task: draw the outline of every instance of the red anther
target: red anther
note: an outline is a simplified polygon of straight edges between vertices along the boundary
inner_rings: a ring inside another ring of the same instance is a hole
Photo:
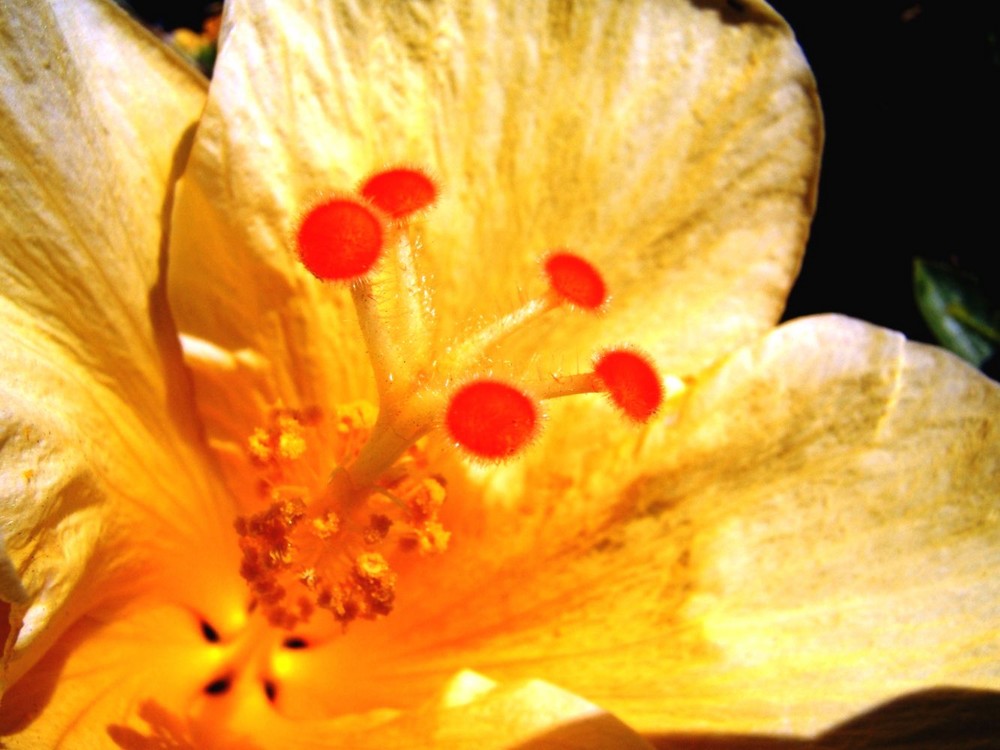
[[[598,309],[606,300],[607,296],[605,283],[598,270],[590,263],[577,255],[564,251],[557,251],[546,258],[544,268],[553,290],[563,299],[579,307],[590,310]]]
[[[438,191],[435,183],[425,172],[416,169],[399,167],[377,173],[368,178],[360,187],[359,192],[381,210],[394,219],[401,219],[429,206],[436,200]]]
[[[595,363],[595,374],[616,405],[624,411],[627,416],[637,421],[646,421],[656,412],[663,400],[663,387],[659,377],[652,364],[644,356],[628,350],[612,350],[601,355]]]
[[[521,391],[504,383],[491,380],[478,380],[463,386],[452,397],[447,409],[445,421],[447,429],[453,439],[471,454],[483,459],[504,459],[512,456],[528,443],[535,434],[539,418],[538,410],[534,401]]]
[[[338,197],[323,202],[312,208],[301,223],[297,236],[297,242],[300,259],[307,269],[317,277],[326,280],[342,280],[353,279],[363,275],[369,271],[381,255],[383,249],[385,229],[382,220],[374,210],[357,199],[349,197]]]

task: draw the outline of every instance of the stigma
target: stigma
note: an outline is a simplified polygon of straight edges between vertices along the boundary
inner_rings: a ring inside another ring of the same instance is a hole
[[[372,174],[354,190],[319,201],[304,213],[295,236],[296,252],[303,266],[322,283],[348,285],[375,378],[378,404],[346,404],[327,415],[314,408],[277,406],[247,440],[247,457],[258,477],[258,510],[235,520],[242,556],[241,570],[255,602],[274,626],[291,630],[323,611],[344,627],[356,620],[373,620],[389,615],[395,604],[399,559],[406,555],[437,555],[446,552],[450,537],[440,518],[447,494],[444,478],[433,471],[426,447],[428,437],[438,433],[474,462],[514,461],[540,435],[544,401],[590,393],[604,393],[626,421],[644,423],[654,418],[666,400],[676,400],[683,391],[683,380],[661,377],[651,357],[626,344],[595,352],[591,368],[571,374],[557,373],[534,379],[496,377],[490,368],[491,356],[511,334],[558,321],[558,314],[600,314],[612,301],[602,272],[583,255],[567,247],[540,249],[538,277],[524,285],[539,291],[521,305],[469,330],[443,351],[429,351],[433,318],[421,304],[427,281],[416,272],[423,223],[431,219],[440,188],[427,172],[403,165]],[[330,472],[322,477],[308,476],[303,457],[318,449]],[[395,286],[414,299],[390,306],[381,303],[380,291]],[[318,435],[337,435],[333,445]],[[381,283],[385,277],[396,278],[396,285]]]

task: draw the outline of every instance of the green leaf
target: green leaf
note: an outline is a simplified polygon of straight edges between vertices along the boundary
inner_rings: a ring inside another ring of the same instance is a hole
[[[949,350],[978,367],[992,355],[1000,344],[1000,318],[975,278],[946,265],[914,259],[914,293],[919,308],[925,320],[939,342]]]

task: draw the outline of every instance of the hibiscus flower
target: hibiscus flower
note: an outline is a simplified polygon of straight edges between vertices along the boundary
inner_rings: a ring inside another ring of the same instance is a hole
[[[2,7],[0,256],[3,415],[0,590],[7,622],[0,727],[7,748],[212,748],[644,746],[638,735],[677,731],[813,733],[886,698],[932,684],[998,687],[998,387],[948,354],[854,320],[819,316],[772,329],[798,266],[814,198],[821,125],[811,77],[788,29],[764,4],[676,0],[581,3],[230,3],[211,89],[109,4],[56,0],[41,7]],[[378,260],[348,281],[321,281],[308,268],[308,219],[336,204],[360,222],[349,234],[337,218],[318,234],[377,249]],[[528,429],[511,438],[501,417],[482,448],[453,422],[469,422],[462,387],[498,383],[526,408]],[[600,356],[633,351],[660,373],[650,409],[633,409]],[[407,212],[376,188],[387,169],[401,169],[428,189],[403,191],[418,210]],[[607,284],[592,306],[577,294]]]

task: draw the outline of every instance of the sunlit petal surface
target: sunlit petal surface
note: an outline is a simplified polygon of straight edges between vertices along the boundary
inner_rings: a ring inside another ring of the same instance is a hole
[[[657,2],[341,4],[283,3],[280,11],[253,0],[228,3],[228,25],[209,103],[175,210],[170,291],[210,434],[223,457],[240,443],[274,401],[323,406],[372,395],[371,376],[345,288],[322,286],[299,266],[291,246],[298,218],[321,194],[353,189],[374,170],[400,163],[424,166],[440,181],[441,196],[421,225],[415,278],[428,280],[427,298],[417,300],[433,319],[427,336],[409,343],[432,361],[482,322],[501,315],[544,286],[539,263],[552,247],[573,247],[605,272],[613,303],[604,316],[568,315],[513,337],[496,365],[503,370],[575,371],[600,348],[627,340],[648,350],[668,371],[687,374],[773,325],[797,270],[815,195],[820,124],[812,78],[788,28],[763,4],[749,3],[736,15],[722,3]],[[381,302],[423,295],[420,289],[387,289]]]
[[[99,748],[197,750],[294,748],[645,748],[637,732],[815,733],[898,694],[934,685],[1000,687],[998,624],[1000,390],[952,356],[858,321],[818,316],[771,329],[796,271],[814,199],[821,128],[812,79],[787,27],[763,4],[694,1],[559,3],[280,4],[232,0],[212,93],[112,7],[88,2],[0,10],[3,26],[0,165],[9,194],[0,210],[3,502],[0,526],[0,594],[8,621],[0,734],[12,750]],[[355,192],[386,166],[429,176],[416,212],[385,205],[386,253],[360,280],[323,283],[298,264],[299,221],[317,200]],[[467,459],[442,427],[458,386],[494,379],[532,408],[532,424],[520,454],[505,462]],[[656,415],[639,425],[624,417],[587,370],[611,351],[635,351],[656,378]],[[599,271],[611,294],[591,310],[552,301],[542,263],[554,251],[575,253]],[[469,355],[469,340],[490,342],[483,356]]]
[[[204,84],[121,13],[103,4],[66,2],[35,6],[6,6],[0,16],[3,43],[0,91],[0,162],[5,194],[0,209],[0,358],[2,362],[2,520],[0,540],[21,583],[3,583],[16,637],[7,644],[8,679],[17,678],[74,619],[98,602],[121,597],[135,586],[157,585],[169,596],[194,561],[181,550],[202,549],[199,568],[208,573],[233,560],[216,540],[232,505],[219,491],[197,437],[197,424],[160,278],[166,221],[170,211],[170,176],[179,171],[188,132],[204,103]],[[208,598],[202,581],[189,579],[183,585],[195,602]]]

